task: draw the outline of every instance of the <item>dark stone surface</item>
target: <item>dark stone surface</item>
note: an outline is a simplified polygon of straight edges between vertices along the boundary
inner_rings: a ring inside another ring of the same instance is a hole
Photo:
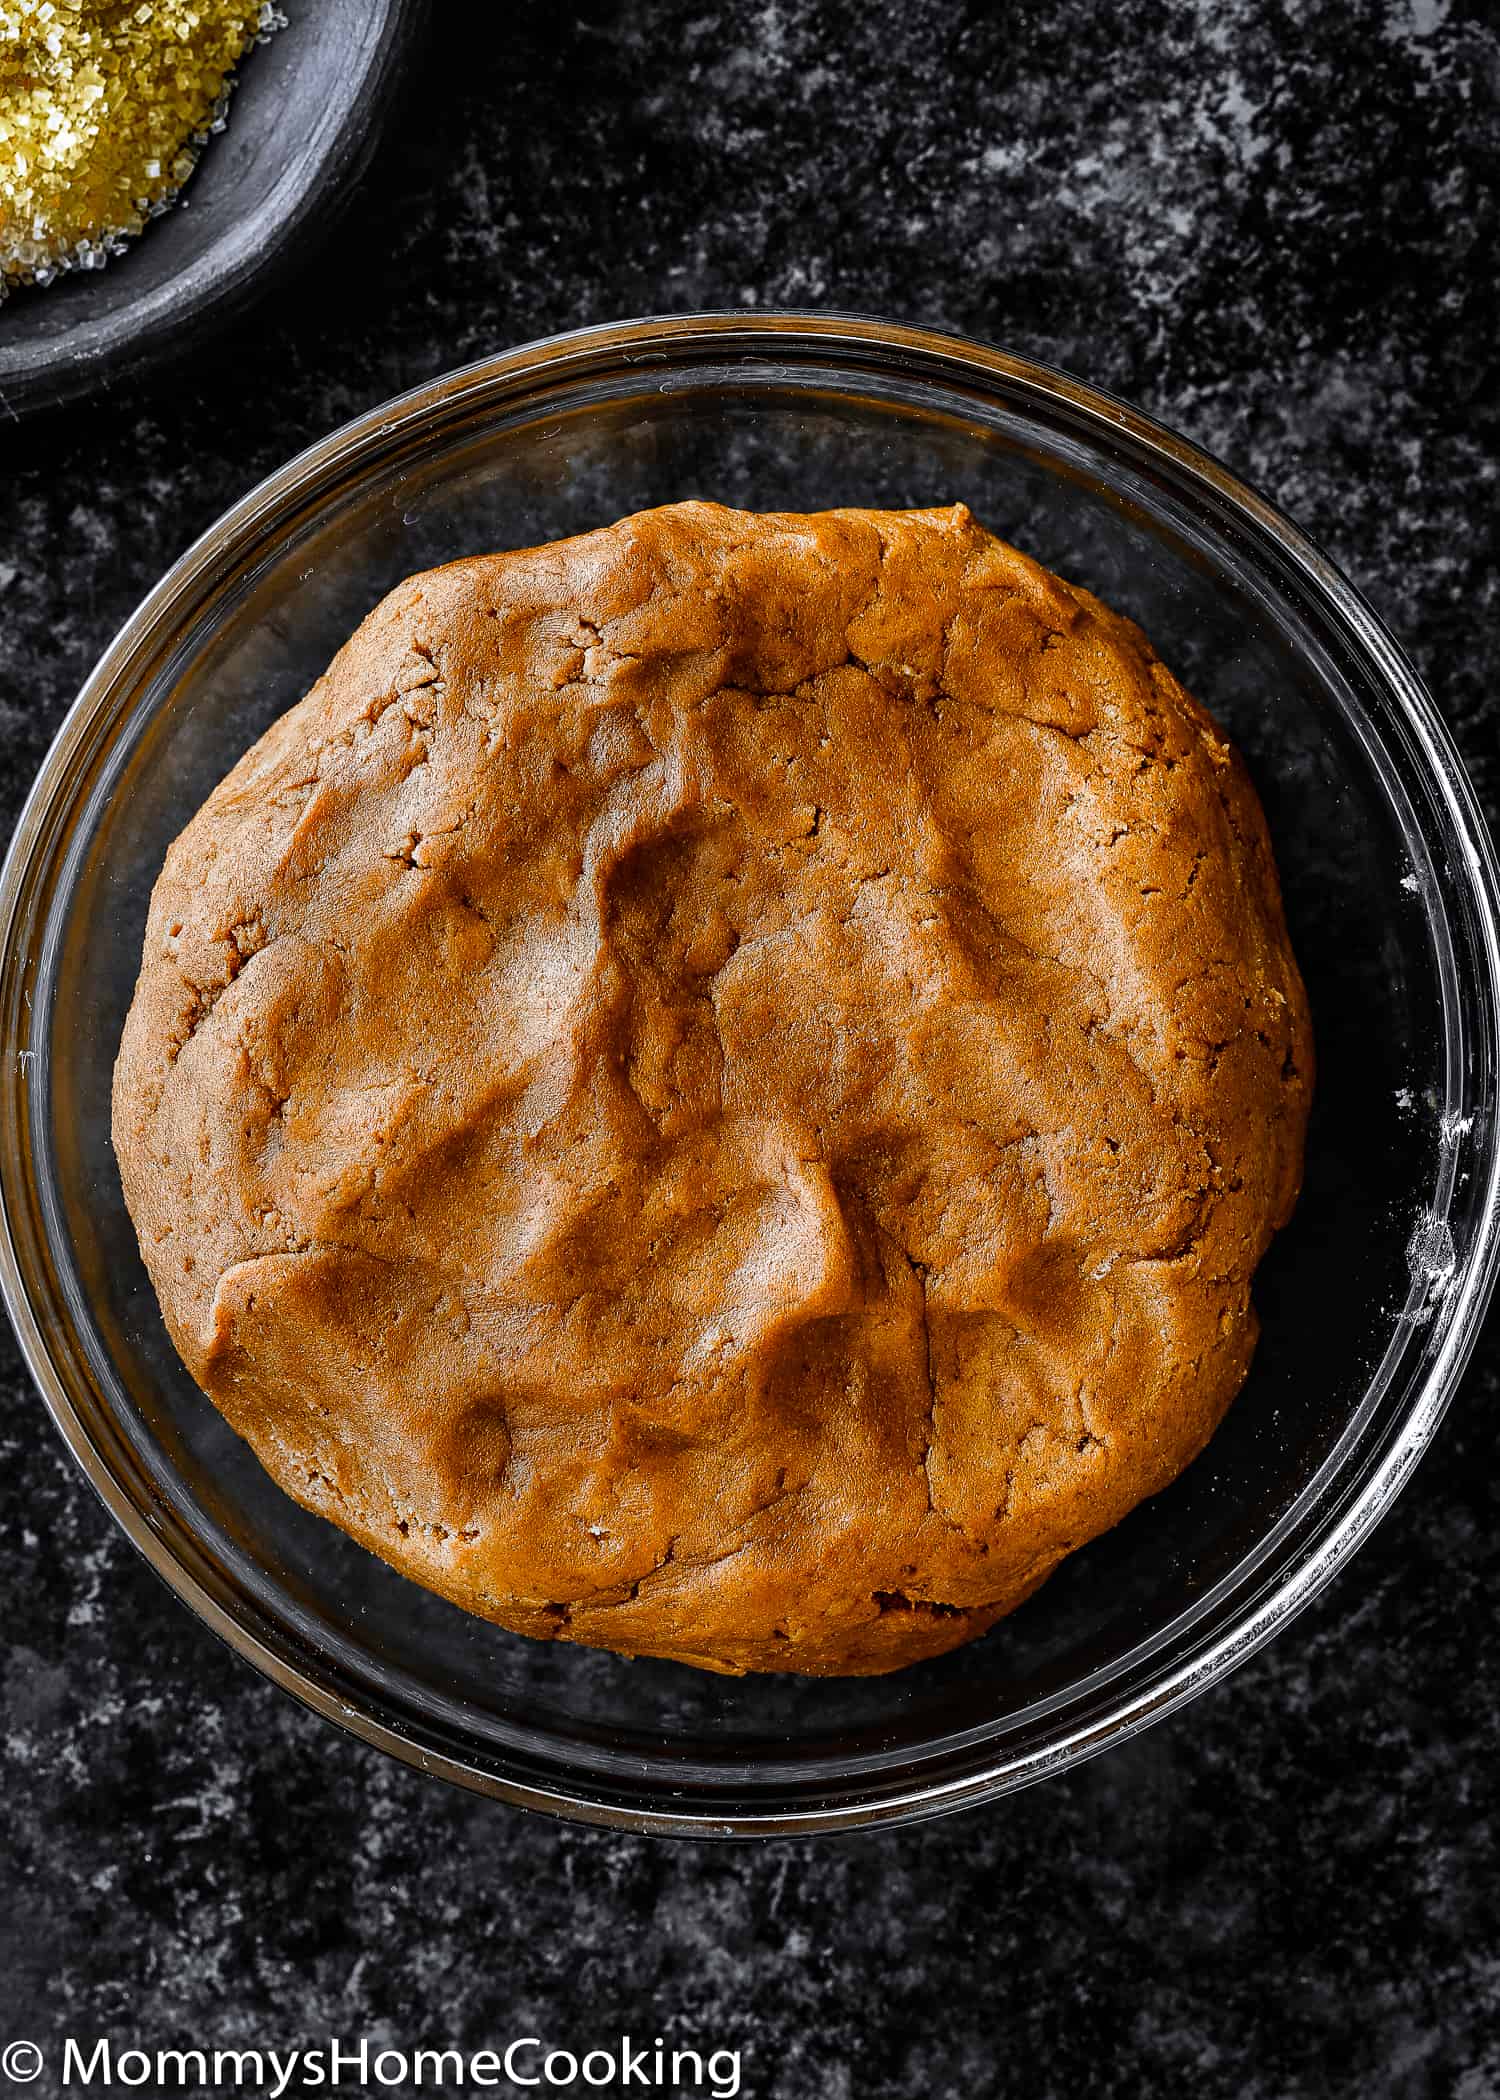
[[[473,2047],[529,2032],[583,2048],[629,2031],[746,2050],[745,2090],[760,2096],[1343,2095],[1500,2096],[1500,1642],[1500,1491],[1492,1458],[1500,1341],[1495,1321],[1439,1443],[1372,1544],[1295,1627],[1226,1685],[1115,1754],[1007,1804],[905,1834],[749,1849],[678,1846],[561,1828],[450,1792],[333,1735],[223,1650],[148,1574],[73,1472],[5,1341],[0,1417],[5,1527],[1,2037],[248,2046],[338,2035]],[[495,345],[632,311],[752,302],[853,307],[966,329],[1061,363],[1147,406],[1221,454],[1291,511],[1367,591],[1412,652],[1461,742],[1494,820],[1500,795],[1495,244],[1500,157],[1500,27],[1482,0],[1052,4],[620,5],[515,5],[479,38],[447,12],[349,222],[291,296],[176,371],[0,436],[0,706],[7,818],[83,673],[146,585],[229,500],[303,442],[394,390]]]

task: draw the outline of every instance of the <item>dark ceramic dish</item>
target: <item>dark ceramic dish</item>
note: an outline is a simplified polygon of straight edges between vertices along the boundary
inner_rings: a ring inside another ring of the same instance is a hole
[[[242,313],[307,236],[327,229],[334,211],[368,161],[425,7],[422,0],[288,0],[289,25],[244,59],[233,94],[227,130],[211,140],[181,198],[103,271],[69,274],[45,288],[22,288],[0,304],[0,420],[72,398],[193,344]]]

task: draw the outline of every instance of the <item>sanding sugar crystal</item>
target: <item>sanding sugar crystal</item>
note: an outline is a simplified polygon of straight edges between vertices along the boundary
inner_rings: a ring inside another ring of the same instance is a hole
[[[176,196],[211,133],[224,128],[233,68],[249,47],[285,24],[285,16],[265,0],[0,0],[0,300],[19,283],[47,284],[67,269],[98,269]]]

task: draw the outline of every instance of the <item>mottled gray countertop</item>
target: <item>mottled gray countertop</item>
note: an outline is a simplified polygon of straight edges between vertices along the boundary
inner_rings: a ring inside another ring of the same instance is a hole
[[[144,1568],[67,1460],[6,1339],[0,1346],[4,1703],[0,2039],[107,2035],[152,2046],[338,2035],[470,2046],[531,2032],[583,2048],[630,2030],[745,2050],[745,2091],[807,2100],[962,2095],[1500,2096],[1500,1490],[1493,1462],[1500,1338],[1494,1323],[1441,1436],[1394,1515],[1296,1626],[1226,1684],[1131,1744],[1034,1792],[949,1822],[871,1838],[744,1848],[675,1845],[561,1827],[452,1792],[332,1733],[216,1643]],[[1483,0],[1203,1],[1059,0],[1047,7],[918,0],[873,5],[515,4],[481,37],[438,0],[438,31],[351,216],[329,250],[232,342],[197,345],[177,369],[23,428],[0,422],[0,707],[7,820],[85,671],[144,589],[227,502],[299,446],[387,394],[499,344],[638,311],[760,304],[850,307],[969,331],[1061,364],[1145,406],[1215,450],[1287,508],[1366,591],[1419,662],[1495,816],[1500,796],[1496,208],[1500,160],[1500,24]]]

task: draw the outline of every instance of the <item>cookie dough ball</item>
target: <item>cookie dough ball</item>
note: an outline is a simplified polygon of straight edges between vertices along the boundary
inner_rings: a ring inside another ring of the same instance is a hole
[[[1203,1446],[1245,1377],[1256,1335],[1250,1279],[1297,1196],[1312,1064],[1308,1020],[1260,808],[1238,757],[1133,625],[951,510],[759,516],[685,502],[558,545],[459,562],[401,584],[216,790],[166,856],[115,1076],[114,1136],[127,1198],[169,1331],[191,1373],[288,1493],[454,1603],[518,1631],[733,1671],[882,1672],[949,1649],[1014,1609],[1067,1554],[1172,1480]]]

